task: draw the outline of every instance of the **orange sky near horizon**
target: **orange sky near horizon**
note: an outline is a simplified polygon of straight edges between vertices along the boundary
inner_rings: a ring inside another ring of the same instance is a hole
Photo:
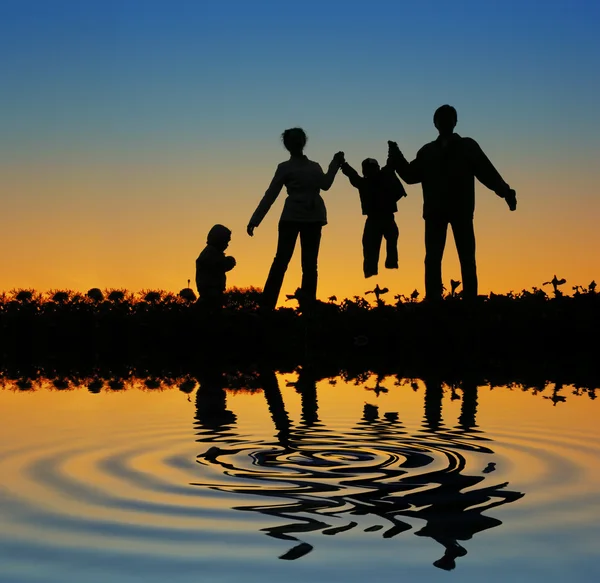
[[[278,145],[276,141],[269,156],[275,159],[270,167],[255,167],[240,159],[239,170],[223,177],[222,168],[175,163],[63,166],[55,164],[2,168],[3,181],[8,191],[20,193],[6,202],[0,242],[6,251],[0,258],[0,289],[32,288],[38,291],[69,289],[83,292],[92,287],[178,291],[194,278],[194,260],[205,244],[205,236],[212,224],[222,222],[234,231],[228,253],[236,257],[237,267],[228,274],[228,287],[262,287],[275,251],[278,221],[285,196],[283,191],[252,239],[245,232],[246,223],[268,184],[277,161]],[[555,274],[568,280],[564,291],[570,294],[572,285],[584,285],[600,277],[600,235],[596,217],[600,216],[600,197],[595,196],[600,173],[596,168],[573,177],[559,167],[536,175],[519,166],[494,160],[509,183],[517,189],[518,209],[513,213],[491,192],[478,184],[475,222],[480,293],[517,291],[539,287]],[[400,201],[396,218],[400,231],[399,244],[400,270],[383,270],[383,245],[379,276],[365,280],[362,274],[361,238],[363,225],[357,192],[340,172],[331,190],[324,193],[330,223],[324,228],[320,254],[318,295],[322,300],[334,294],[340,299],[363,294],[377,284],[389,287],[391,294],[409,294],[416,288],[423,294],[424,229],[421,185],[407,186],[408,197]],[[462,279],[453,240],[450,232],[444,259],[444,281]],[[298,248],[287,273],[280,299],[301,284]],[[567,204],[574,192],[587,206]],[[320,157],[322,167],[328,162]]]

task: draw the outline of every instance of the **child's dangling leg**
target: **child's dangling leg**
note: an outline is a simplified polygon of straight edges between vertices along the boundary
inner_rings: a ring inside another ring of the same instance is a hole
[[[398,241],[399,231],[392,214],[385,222],[383,228],[383,235],[386,241],[386,256],[385,267],[388,269],[398,269]]]
[[[382,231],[377,220],[372,217],[367,217],[364,228],[362,241],[363,249],[363,270],[365,279],[378,274],[378,265],[380,250],[382,239]]]

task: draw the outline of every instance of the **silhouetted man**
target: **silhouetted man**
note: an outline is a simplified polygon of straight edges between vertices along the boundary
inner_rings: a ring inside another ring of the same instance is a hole
[[[434,124],[439,132],[438,138],[422,147],[418,152],[415,160],[409,163],[403,155],[395,142],[388,142],[390,162],[404,181],[410,184],[422,183],[424,203],[423,216],[425,223],[425,276],[426,300],[439,300],[442,296],[442,277],[441,266],[448,224],[451,225],[461,266],[464,298],[473,299],[477,297],[477,282],[473,220],[475,201],[475,178],[506,201],[511,211],[516,210],[516,194],[502,178],[475,140],[463,137],[453,132],[457,122],[457,114],[455,108],[449,105],[443,105],[434,113]]]

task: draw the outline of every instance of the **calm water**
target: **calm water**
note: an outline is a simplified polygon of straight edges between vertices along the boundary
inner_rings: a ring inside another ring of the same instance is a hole
[[[206,378],[187,395],[172,385],[155,382],[149,390],[141,379],[88,391],[89,382],[64,381],[61,392],[43,380],[25,392],[6,379],[0,392],[0,575],[1,583],[264,581],[306,582],[421,581],[499,581],[590,582],[600,580],[600,408],[588,393],[550,385],[540,392],[519,387],[451,386],[428,380],[367,377],[347,382],[340,378],[315,381],[306,375],[266,373],[252,382],[252,389],[222,390],[218,378]]]

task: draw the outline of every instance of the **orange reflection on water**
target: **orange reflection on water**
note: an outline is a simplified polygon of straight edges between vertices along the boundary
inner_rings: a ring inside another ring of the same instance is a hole
[[[453,551],[457,540],[468,540],[480,531],[504,524],[511,534],[566,524],[584,527],[597,518],[588,508],[600,486],[600,468],[595,404],[586,395],[572,396],[570,387],[562,388],[567,400],[551,399],[552,386],[537,394],[519,388],[478,386],[368,374],[356,379],[312,379],[295,373],[275,375],[267,370],[249,390],[225,390],[202,377],[196,391],[187,394],[165,383],[162,389],[148,390],[139,378],[125,382],[120,392],[104,388],[96,395],[73,382],[73,390],[57,391],[43,381],[32,391],[16,391],[10,381],[0,393],[0,463],[5,499],[13,499],[14,515],[6,515],[3,526],[21,538],[39,541],[49,536],[65,545],[126,545],[144,552],[162,552],[173,541],[172,553],[196,552],[192,540],[201,533],[217,537],[240,533],[253,537],[262,530],[280,541],[294,540],[287,559],[310,551],[304,538],[296,532],[298,517],[314,511],[305,506],[304,488],[317,488],[309,498],[331,509],[306,523],[314,534],[331,529],[380,528],[383,523],[399,534],[410,528],[441,543],[442,566],[461,556]],[[453,538],[440,537],[440,524],[463,517],[473,527],[455,528]],[[450,506],[436,502],[426,511],[429,492],[436,496],[452,496]],[[282,495],[284,513],[276,502]]]

